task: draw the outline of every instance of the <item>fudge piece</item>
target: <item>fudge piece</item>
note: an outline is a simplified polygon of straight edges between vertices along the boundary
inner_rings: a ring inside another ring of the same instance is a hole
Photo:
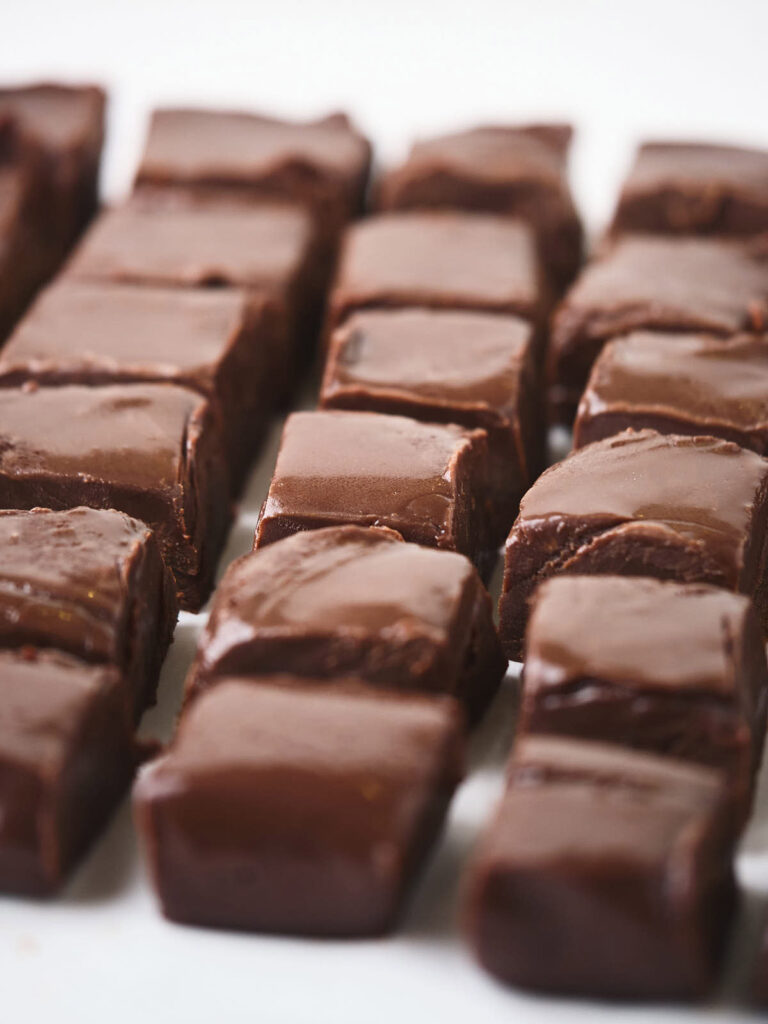
[[[197,611],[211,589],[217,559],[224,543],[231,517],[226,461],[215,409],[196,392],[170,384],[125,384],[95,388],[82,386],[38,387],[2,390],[0,405],[0,508],[29,509],[42,505],[58,510],[84,505],[96,508],[115,508],[147,523],[156,533],[164,559],[174,575],[181,608]]]
[[[344,223],[362,211],[371,158],[371,145],[340,112],[308,123],[284,121],[249,113],[190,109],[159,109],[152,114],[146,146],[136,180],[136,188],[168,188],[197,195],[223,193],[255,199],[288,199],[311,208],[323,234],[329,240],[338,233]]]
[[[521,501],[520,512],[507,541],[503,590],[500,602],[500,634],[508,656],[520,659],[530,597],[542,579],[561,573],[649,576],[686,583],[705,582],[747,595],[756,600],[764,632],[768,633],[768,589],[766,577],[766,521],[768,517],[768,460],[721,439],[659,434],[652,430],[627,431],[573,452],[567,459],[545,471]]]
[[[748,809],[765,738],[768,697],[768,671],[763,636],[750,600],[711,586],[609,576],[564,576],[544,582],[537,590],[526,635],[520,733],[550,733],[625,745],[717,767],[729,777],[737,799]]]
[[[392,530],[349,526],[302,533],[245,556],[230,566],[218,588],[187,683],[187,694],[191,697],[224,675],[260,676],[281,671],[327,681],[353,675],[376,687],[450,695],[462,700],[473,720],[478,718],[498,688],[507,666],[496,636],[489,597],[475,569],[464,556],[407,544]]]
[[[81,507],[61,512],[37,508],[31,511],[0,511],[0,647],[31,646],[64,650],[88,662],[112,664],[119,669],[127,690],[126,699],[136,718],[154,700],[159,672],[173,634],[177,613],[175,587],[169,571],[164,567],[155,537],[145,525],[115,510],[105,511]]]
[[[0,890],[16,894],[47,895],[55,891],[100,830],[130,782],[137,759],[120,676],[114,668],[90,665],[60,652],[25,649],[0,652]]]
[[[466,312],[409,309],[389,311],[366,311],[355,314],[332,335],[320,396],[320,408],[352,409],[398,414],[429,422],[452,423],[487,430],[490,486],[489,499],[496,543],[503,544],[522,495],[544,464],[545,427],[542,421],[531,326],[518,318]]]
[[[515,216],[527,221],[537,235],[543,263],[558,289],[568,284],[577,271],[582,255],[583,233],[568,183],[567,161],[572,135],[571,126],[551,124],[521,127],[503,126],[482,126],[416,142],[402,165],[386,174],[380,183],[379,202],[383,209],[447,208],[484,211]]]
[[[694,142],[652,141],[639,146],[633,165],[623,186],[612,224],[612,232],[639,232],[673,234],[703,234],[745,236],[768,230],[768,150]]]
[[[345,236],[335,283],[329,302],[329,325],[334,328],[355,310],[368,307],[393,308],[412,306],[513,314],[539,324],[547,309],[533,232],[524,221],[486,214],[444,211],[424,212],[383,213],[351,227]]]
[[[607,998],[662,1000],[700,998],[711,988],[734,905],[733,844],[720,773],[710,768],[608,746],[556,738],[531,738],[518,744],[511,767],[510,782],[495,819],[482,840],[471,870],[466,925],[475,954],[486,969],[507,983],[552,993]]]
[[[489,559],[492,545],[489,534],[487,436],[484,430],[468,430],[454,424],[423,423],[406,417],[374,413],[331,410],[293,413],[286,422],[272,480],[256,529],[257,548],[299,531],[346,524],[387,526],[400,532],[407,541],[457,551],[483,564]]]
[[[37,289],[49,274],[49,261],[45,246],[35,225],[41,196],[37,179],[29,164],[0,165],[0,342],[4,341],[6,336],[24,311]]]
[[[602,258],[588,266],[563,300],[553,319],[549,351],[550,404],[554,418],[570,423],[594,362],[607,339],[637,329],[680,332],[700,332],[726,337],[742,330],[759,332],[768,326],[768,253],[758,244],[716,240],[629,236],[616,242]]]
[[[768,335],[739,335],[725,340],[702,335],[634,332],[607,344],[595,363],[574,424],[574,447],[579,447],[629,428],[649,427],[663,433],[719,436],[768,456]]]
[[[164,913],[171,920],[213,926],[317,936],[361,936],[385,933],[398,922],[406,896],[439,834],[453,792],[463,773],[462,719],[451,699],[358,693],[224,680],[187,709],[169,751],[142,772],[135,789],[136,816]]]
[[[64,277],[42,293],[0,354],[0,387],[17,386],[31,380],[47,386],[164,381],[194,389],[219,403],[233,489],[239,489],[275,407],[275,375],[283,356],[284,338],[280,314],[268,299],[233,289],[183,290],[77,282]]]

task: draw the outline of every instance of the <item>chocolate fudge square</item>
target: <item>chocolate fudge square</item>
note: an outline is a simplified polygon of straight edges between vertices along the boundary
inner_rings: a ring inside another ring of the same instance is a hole
[[[301,935],[345,937],[375,935],[392,930],[401,915],[405,899],[439,834],[451,796],[464,771],[461,715],[451,699],[355,693],[290,685],[254,685],[234,679],[223,681],[187,709],[168,752],[142,772],[135,788],[136,818],[165,915],[172,920],[202,925]]]
[[[768,633],[768,589],[766,585],[766,520],[768,516],[768,460],[721,439],[660,434],[650,430],[626,431],[578,450],[543,473],[521,501],[520,512],[507,541],[503,589],[500,604],[500,635],[508,656],[520,659],[531,597],[541,580],[560,574],[647,576],[687,583],[710,583],[755,599],[764,633]]]
[[[646,329],[663,332],[701,332],[725,338],[742,330],[760,332],[768,326],[768,251],[762,243],[701,239],[628,236],[615,243],[604,256],[588,266],[567,294],[553,317],[549,353],[550,402],[554,418],[570,424],[593,364],[604,344],[611,338],[633,330]]]
[[[0,508],[27,509],[43,506],[61,510],[83,505],[95,508],[114,508],[143,521],[155,531],[164,559],[174,575],[181,608],[197,611],[207,596],[231,519],[229,484],[224,451],[215,410],[204,398],[191,390],[169,384],[122,384],[95,388],[76,385],[6,389],[0,395]]]
[[[60,512],[39,508],[28,511],[0,511],[0,647],[56,648],[93,663],[115,665],[124,681],[127,702],[136,718],[154,700],[159,672],[173,634],[177,613],[174,578],[163,563],[156,537],[144,524],[120,512],[81,507]]]
[[[320,394],[320,408],[352,409],[401,415],[428,422],[460,424],[465,427],[486,429],[488,436],[491,516],[496,525],[495,539],[501,545],[514,518],[521,496],[543,466],[545,440],[535,360],[533,327],[518,318],[466,312],[409,309],[358,312],[333,333]]]
[[[617,576],[562,576],[544,582],[536,592],[526,636],[520,733],[548,733],[623,745],[689,760],[723,770],[732,784],[736,799],[748,810],[765,737],[768,696],[768,666],[759,622],[749,598],[714,587]]]
[[[640,146],[622,190],[612,224],[612,232],[746,236],[768,230],[768,150],[699,142],[651,141]]]
[[[62,652],[27,649],[0,651],[0,890],[8,893],[39,896],[54,894],[100,830],[128,786],[138,759],[121,681],[115,668],[90,665]]]
[[[344,223],[361,212],[370,167],[371,146],[344,114],[337,113],[314,121],[291,122],[244,112],[195,109],[157,109],[152,115],[146,145],[136,179],[136,189],[169,188],[199,196],[218,192],[253,199],[282,199],[301,203],[313,212],[323,233],[329,240],[336,236]]]
[[[0,387],[16,387],[31,381],[47,386],[159,382],[186,386],[219,403],[233,489],[238,490],[257,450],[275,406],[275,381],[281,377],[285,340],[280,312],[265,297],[233,289],[188,290],[80,282],[65,277],[44,291],[17,328],[0,355]]]
[[[516,216],[529,223],[537,236],[544,266],[558,288],[567,285],[577,271],[582,255],[583,233],[568,182],[567,161],[573,132],[570,126],[553,124],[524,126],[482,126],[417,141],[403,164],[384,174],[379,186],[379,204],[384,209],[411,209],[448,208],[483,211]]]
[[[488,214],[445,211],[388,212],[365,220],[347,230],[329,303],[329,326],[335,327],[354,311],[366,308],[400,308],[409,306],[513,314],[538,324],[546,312],[546,299],[533,232],[523,221]]]
[[[768,335],[742,334],[725,340],[697,334],[670,335],[647,332],[635,332],[610,342],[598,357],[581,401],[574,426],[574,447],[579,447],[629,428],[651,428],[663,433],[718,436],[768,456]]]
[[[488,487],[487,432],[465,429],[457,425],[423,423],[404,417],[367,412],[331,411],[294,412],[286,422],[270,488],[260,514],[255,541],[258,548],[296,532],[346,524],[391,527],[408,541],[458,552],[484,564],[491,558],[487,502]]]
[[[462,556],[404,543],[398,534],[386,529],[347,526],[297,534],[239,559],[229,567],[219,586],[187,682],[187,696],[193,696],[225,675],[257,677],[279,672],[326,680],[353,676],[379,688],[457,696],[473,720],[478,719],[501,683],[507,666],[494,629],[490,599],[471,563]]]
[[[710,768],[600,744],[544,737],[519,742],[511,766],[509,784],[496,817],[481,841],[471,870],[466,919],[469,940],[480,963],[507,984],[562,995],[638,1000],[692,1000],[704,997],[713,985],[734,904],[733,845],[721,775]]]

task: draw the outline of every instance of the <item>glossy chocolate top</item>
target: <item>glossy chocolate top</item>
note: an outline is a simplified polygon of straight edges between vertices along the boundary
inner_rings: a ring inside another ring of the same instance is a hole
[[[768,200],[768,150],[695,142],[654,141],[643,144],[639,149],[623,189],[623,194],[632,195],[669,187],[702,186],[714,191],[730,188],[752,192]]]
[[[0,354],[0,376],[16,384],[23,377],[60,382],[159,379],[187,383],[207,393],[214,391],[219,365],[245,329],[255,323],[261,301],[236,290],[180,290],[80,282],[65,278],[44,291],[19,325]],[[169,398],[169,410],[182,402],[179,395]],[[153,391],[152,404],[156,404],[162,392]]]
[[[316,121],[300,122],[285,121],[249,113],[193,109],[160,109],[153,112],[146,146],[137,178],[137,182],[194,184],[217,183],[250,185],[277,172],[320,174],[329,178],[345,180],[363,174],[371,153],[369,145],[344,114],[334,114]]]
[[[416,399],[437,407],[490,410],[504,417],[512,417],[517,406],[522,368],[528,356],[533,333],[529,324],[518,318],[471,312],[407,309],[357,312],[333,334],[320,400],[331,404],[337,399],[357,393],[406,400]]]
[[[723,427],[746,432],[768,430],[768,336],[743,335],[723,340],[700,335],[635,332],[609,343],[596,362],[579,409],[579,416],[595,416],[605,413],[640,412],[697,424],[699,433],[719,433]]]
[[[67,275],[89,279],[180,286],[231,285],[284,292],[303,270],[312,243],[314,228],[309,214],[301,207],[284,204],[217,202],[150,201],[137,198],[123,206],[114,208],[101,215],[68,265]]]
[[[760,330],[768,323],[768,255],[757,246],[720,240],[631,236],[618,240],[604,256],[589,265],[566,296],[555,317],[553,329],[556,335],[578,331],[597,338],[614,335],[633,328],[648,327],[676,330],[700,330],[722,334],[731,334],[743,329]]]
[[[392,527],[420,522],[440,536],[451,532],[458,481],[458,465],[460,457],[485,441],[485,433],[456,426],[424,423],[400,416],[334,410],[292,413],[286,421],[272,482],[263,511],[263,518],[297,515],[319,516],[347,521],[354,518],[379,520]]]
[[[650,579],[604,576],[565,576],[546,581],[537,589],[526,638],[526,675],[535,681],[537,691],[565,689],[573,683],[597,681],[646,691],[707,694],[731,701],[740,700],[741,640],[751,605],[745,597],[706,585],[687,585]]]
[[[79,650],[84,657],[100,659],[122,658],[124,651],[117,649],[132,626],[127,617],[132,606],[132,575],[151,534],[146,525],[119,512],[77,508],[61,512],[39,509],[28,511],[0,511],[0,636],[13,643],[18,636],[48,637],[46,645]]]
[[[186,457],[187,432],[192,419],[203,408],[204,400],[194,391],[168,384],[129,384],[95,388],[76,385],[52,388],[5,389],[0,396],[0,475],[37,480],[51,476],[107,482],[147,491],[170,491],[178,485]]]
[[[520,220],[486,214],[444,211],[391,213],[371,217],[352,227],[347,233],[330,307],[336,319],[358,306],[428,306],[511,312],[533,319],[541,312],[542,298],[534,238],[530,228]]]
[[[101,135],[106,96],[101,88],[93,86],[68,86],[56,84],[41,83],[17,88],[0,88],[0,117],[7,115],[20,123],[22,129],[47,148],[56,151],[97,143]]]

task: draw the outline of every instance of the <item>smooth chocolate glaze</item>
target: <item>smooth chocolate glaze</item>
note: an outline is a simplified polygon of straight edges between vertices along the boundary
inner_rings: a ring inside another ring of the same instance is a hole
[[[165,915],[174,920],[213,926],[317,936],[362,936],[390,931],[402,912],[404,899],[440,831],[450,798],[463,772],[462,718],[452,700],[308,687],[283,677],[255,684],[225,679],[194,703],[183,716],[169,752],[143,770],[135,789],[136,816]]]
[[[510,782],[495,819],[482,839],[470,871],[466,916],[469,940],[482,966],[506,983],[562,995],[641,1000],[699,999],[711,990],[733,910],[735,890],[733,871],[734,838],[727,811],[722,777],[713,769],[609,746],[556,738],[535,737],[519,742],[510,766]]]
[[[282,671],[327,680],[354,675],[377,687],[454,695],[462,700],[474,720],[483,712],[507,669],[495,632],[489,598],[475,569],[464,556],[403,543],[399,535],[389,530],[349,526],[297,534],[233,562],[219,585],[186,687],[191,696],[224,675],[259,676]]]
[[[4,389],[0,403],[0,507],[18,509],[48,506],[59,510],[84,505],[96,508],[115,508],[145,522],[155,530],[164,558],[174,575],[182,608],[198,609],[211,589],[215,567],[231,518],[226,464],[215,410],[196,392],[169,384],[127,384],[95,388],[71,385],[53,388]]]
[[[507,655],[520,659],[530,597],[542,579],[561,573],[612,574],[666,578],[685,583],[708,582],[755,598],[764,631],[768,631],[765,534],[768,511],[768,460],[728,442],[708,437],[687,437],[629,430],[579,450],[545,472],[522,499],[519,515],[507,540],[503,590],[500,602],[500,633]]]

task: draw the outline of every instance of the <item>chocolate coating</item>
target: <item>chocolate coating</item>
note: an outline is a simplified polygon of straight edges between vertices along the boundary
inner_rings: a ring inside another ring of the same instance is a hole
[[[94,388],[71,385],[54,388],[4,389],[0,406],[0,507],[24,509],[45,505],[59,510],[84,505],[96,508],[115,508],[145,522],[155,530],[164,558],[174,575],[182,608],[197,609],[208,594],[230,520],[229,487],[218,422],[210,405],[197,393],[169,384],[130,384]]]
[[[500,602],[500,633],[507,655],[520,658],[530,598],[543,578],[562,573],[650,576],[685,583],[708,582],[755,598],[764,631],[768,630],[765,571],[765,536],[768,511],[768,460],[726,441],[704,437],[686,437],[630,430],[578,450],[545,472],[522,499],[519,515],[507,541],[503,590]]]
[[[574,275],[581,260],[582,230],[568,183],[567,160],[572,134],[571,126],[554,124],[525,126],[482,126],[415,142],[404,163],[385,174],[379,186],[379,204],[384,209],[452,208],[512,215],[528,222],[537,235],[544,265],[558,288],[566,285]]]
[[[507,983],[557,994],[640,1000],[699,999],[711,989],[734,905],[733,838],[728,822],[721,776],[713,769],[597,744],[543,737],[520,742],[510,767],[510,782],[496,817],[482,840],[471,869],[466,919],[470,942],[483,967]]]
[[[480,562],[487,557],[490,548],[486,496],[488,492],[487,437],[485,431],[467,430],[453,424],[425,424],[406,417],[332,410],[294,413],[287,419],[270,488],[259,519],[255,542],[258,548],[296,532],[346,524],[391,527],[409,541],[460,552]]]
[[[440,831],[450,797],[463,772],[461,716],[451,700],[347,692],[285,685],[224,680],[186,711],[169,752],[142,772],[135,789],[135,811],[165,915],[174,920],[206,925],[306,935],[345,936],[378,934],[393,928],[402,910],[404,899]]]
[[[768,456],[768,335],[742,335],[723,340],[701,335],[673,335],[636,332],[608,343],[595,363],[574,424],[574,444],[577,448],[630,427],[637,429],[647,427],[666,433],[719,436]]]
[[[37,289],[51,272],[47,245],[36,225],[42,196],[38,177],[28,163],[22,162],[6,166],[0,165],[0,341],[4,340],[9,331],[21,315]]]
[[[746,236],[768,230],[768,151],[729,145],[717,145],[700,142],[653,141],[645,143],[638,149],[634,163],[623,186],[612,224],[612,232],[634,231],[670,234],[702,234]]]
[[[102,827],[129,783],[137,760],[125,703],[123,686],[115,669],[88,665],[77,659],[57,652],[26,648],[16,651],[0,651],[0,891],[37,896],[55,892]]]
[[[30,646],[63,650],[91,663],[115,665],[124,681],[126,701],[136,717],[154,700],[158,675],[172,637],[177,614],[175,587],[169,571],[164,567],[156,539],[147,526],[119,512],[77,508],[62,512],[39,509],[28,511],[0,511],[0,643],[4,647]]]
[[[350,526],[298,534],[239,559],[229,567],[218,588],[186,686],[191,696],[224,675],[261,676],[280,671],[327,681],[353,675],[374,686],[457,696],[467,707],[472,718],[479,717],[499,685],[507,667],[493,625],[490,600],[475,570],[465,557],[404,543],[394,531]]]
[[[488,434],[490,489],[489,498],[499,544],[504,541],[522,495],[543,464],[544,432],[541,420],[531,326],[518,318],[463,312],[409,309],[393,311],[368,311],[355,314],[332,335],[320,397],[320,408],[341,408],[403,415],[429,422],[456,423],[468,428],[483,428]]]
[[[570,423],[593,364],[604,344],[611,338],[638,329],[672,332],[700,332],[726,337],[742,330],[760,332],[768,325],[768,255],[760,245],[719,240],[637,237],[621,238],[604,256],[588,266],[567,294],[554,316],[549,351],[550,400],[555,418]]]
[[[735,800],[748,809],[765,736],[768,680],[764,642],[753,607],[747,598],[714,587],[608,576],[573,576],[548,579],[536,592],[526,636],[520,733],[554,733],[639,748],[720,768],[730,777]]]

